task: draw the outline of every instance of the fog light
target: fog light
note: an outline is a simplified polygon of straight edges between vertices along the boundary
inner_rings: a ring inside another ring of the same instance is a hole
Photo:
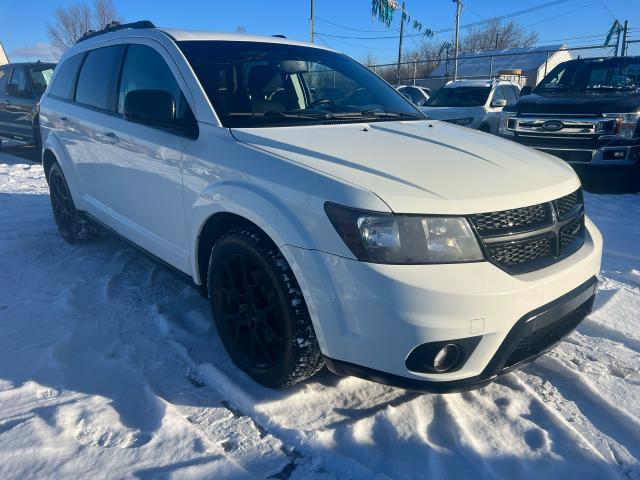
[[[448,370],[453,367],[457,363],[460,353],[459,347],[454,344],[447,344],[438,351],[434,358],[433,363],[433,367],[436,372],[444,372]]]

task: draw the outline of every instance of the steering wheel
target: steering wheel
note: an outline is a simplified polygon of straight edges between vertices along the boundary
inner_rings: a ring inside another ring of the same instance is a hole
[[[323,105],[328,105],[335,104],[335,101],[331,99],[325,98],[321,98],[310,103],[307,107],[308,108],[314,108]]]

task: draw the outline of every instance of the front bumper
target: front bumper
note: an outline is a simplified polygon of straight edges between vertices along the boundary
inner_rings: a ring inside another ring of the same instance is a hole
[[[520,326],[528,319],[542,309],[550,310],[548,318],[559,320],[567,313],[564,303],[579,286],[587,285],[600,269],[602,239],[594,225],[586,219],[587,234],[583,247],[568,258],[543,269],[520,275],[509,275],[488,262],[442,265],[383,265],[361,262],[317,251],[285,246],[282,250],[293,269],[303,291],[322,351],[330,368],[337,373],[350,374],[407,388],[432,391],[448,391],[474,388],[489,382],[505,369],[504,353],[517,342],[510,332],[520,331]],[[425,373],[408,370],[405,361],[414,348],[425,343],[480,336],[480,340],[460,368],[446,373]],[[589,300],[580,295],[582,302],[576,315],[584,317],[590,308]],[[530,359],[524,358],[506,369],[515,368]]]

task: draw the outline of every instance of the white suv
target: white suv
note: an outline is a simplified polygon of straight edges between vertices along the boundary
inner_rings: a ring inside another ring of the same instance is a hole
[[[430,118],[442,120],[462,126],[480,130],[488,133],[497,134],[502,110],[507,104],[515,104],[519,95],[520,87],[513,82],[501,80],[459,80],[449,82],[430,96],[421,108],[422,112]]]
[[[96,235],[98,224],[119,235],[197,285],[210,300],[218,333],[231,358],[256,381],[275,388],[305,380],[325,365],[332,371],[408,388],[435,391],[463,390],[480,386],[540,355],[567,334],[591,311],[603,240],[594,225],[585,217],[580,184],[571,167],[554,158],[511,142],[426,119],[399,93],[359,63],[329,49],[279,38],[163,30],[142,21],[91,34],[65,53],[41,102],[43,162],[50,188],[53,211],[60,233],[69,242],[86,242]]]

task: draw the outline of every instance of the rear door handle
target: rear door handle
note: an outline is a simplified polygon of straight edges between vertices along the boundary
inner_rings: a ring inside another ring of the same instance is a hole
[[[119,142],[119,137],[113,132],[107,132],[103,133],[99,133],[97,136],[100,141],[104,143],[111,144],[115,144]]]

